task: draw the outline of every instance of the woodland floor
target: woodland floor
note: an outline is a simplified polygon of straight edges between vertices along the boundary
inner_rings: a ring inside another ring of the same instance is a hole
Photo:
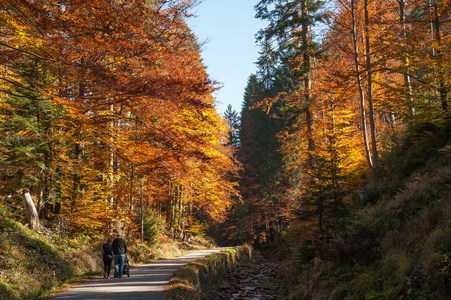
[[[213,293],[209,293],[209,295],[205,295],[201,298],[205,300],[216,299],[263,300],[277,299],[280,283],[277,276],[281,268],[281,262],[277,261],[265,261],[258,264],[242,265],[235,268],[225,275],[216,286]]]

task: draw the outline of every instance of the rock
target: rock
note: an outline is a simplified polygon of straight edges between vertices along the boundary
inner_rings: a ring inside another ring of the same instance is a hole
[[[451,156],[451,145],[448,145],[438,150],[438,152],[442,155],[447,156]]]
[[[277,280],[277,275],[281,267],[281,262],[265,262],[265,263],[242,266],[237,267],[224,276],[224,281],[220,286],[222,293],[221,297],[215,299],[262,300],[276,299],[278,290],[280,286],[279,282]]]

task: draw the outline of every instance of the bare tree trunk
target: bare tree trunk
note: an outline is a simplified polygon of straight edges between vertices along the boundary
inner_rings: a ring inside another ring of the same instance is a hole
[[[40,229],[40,223],[39,216],[33,201],[30,194],[29,193],[24,191],[22,196],[24,203],[26,211],[26,213],[30,226],[32,230],[36,231]]]
[[[358,85],[359,92],[361,113],[362,125],[363,137],[364,139],[365,151],[370,168],[374,170],[368,139],[368,135],[366,115],[365,108],[365,98],[362,85],[360,74],[360,70],[358,54],[358,49],[357,34],[355,12],[355,0],[351,0],[352,29],[352,35],[354,47],[354,54],[356,73]]]
[[[140,184],[140,201],[141,219],[141,240],[143,244],[144,242],[144,216],[143,193],[143,180],[141,177]]]
[[[440,21],[438,13],[438,8],[437,3],[434,3],[434,14],[435,12],[434,20],[434,24],[435,34],[434,36],[437,43],[439,49],[436,49],[436,58],[438,62],[438,65],[440,69],[438,71],[439,81],[439,85],[438,89],[440,97],[441,105],[443,110],[446,111],[448,110],[447,96],[448,92],[445,82],[444,73],[441,61],[438,61],[442,58],[441,51],[441,40],[440,25]]]
[[[411,80],[409,61],[408,60],[407,55],[403,55],[403,60],[404,64],[407,68],[404,74],[404,81],[406,88],[407,86],[408,94],[408,102],[410,106],[410,112],[412,116],[415,114],[415,108],[413,104],[413,92]],[[401,27],[402,33],[401,31],[403,42],[407,39],[406,25],[405,8],[405,0],[398,0],[399,4],[400,12],[400,18],[402,29]]]
[[[368,4],[368,0],[365,0],[364,2],[365,8],[364,6],[365,14],[365,22],[366,56],[366,67],[368,86],[368,94],[369,114],[369,118],[371,134],[372,144],[373,166],[376,169],[378,165],[378,157],[377,142],[375,124],[374,110],[373,99],[372,74],[371,61],[371,51],[369,29],[369,17]]]
[[[40,213],[42,208],[44,195],[44,170],[42,170],[40,171],[39,180],[39,192],[37,208],[38,216]]]

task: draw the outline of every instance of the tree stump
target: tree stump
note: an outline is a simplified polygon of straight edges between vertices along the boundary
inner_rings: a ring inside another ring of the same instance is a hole
[[[23,192],[23,199],[26,210],[26,214],[31,228],[32,230],[36,231],[40,229],[40,223],[39,216],[34,203],[32,199],[30,194],[27,192]]]

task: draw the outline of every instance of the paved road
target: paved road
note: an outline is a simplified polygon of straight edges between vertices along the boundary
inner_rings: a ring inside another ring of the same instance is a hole
[[[115,299],[125,299],[129,300],[138,299],[164,300],[164,290],[174,271],[190,262],[226,248],[215,248],[217,249],[204,250],[198,251],[179,257],[158,261],[130,269],[130,277],[125,276],[120,279],[115,278],[95,280],[83,285],[75,287],[49,299],[58,300],[79,300],[100,299],[104,300]]]

